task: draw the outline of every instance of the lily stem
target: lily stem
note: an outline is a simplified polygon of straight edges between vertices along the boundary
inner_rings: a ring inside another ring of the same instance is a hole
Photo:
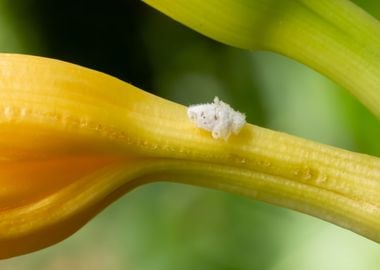
[[[380,243],[380,159],[308,141],[285,134],[268,130],[251,125],[247,125],[243,130],[241,137],[227,147],[219,144],[212,145],[207,140],[198,144],[195,157],[185,153],[191,153],[192,144],[188,142],[188,148],[174,149],[170,150],[177,153],[177,157],[173,160],[173,153],[166,158],[155,162],[155,179],[163,180],[172,179],[173,181],[202,186],[239,194],[289,208],[318,217],[353,231],[375,241]],[[164,153],[157,149],[164,157]]]

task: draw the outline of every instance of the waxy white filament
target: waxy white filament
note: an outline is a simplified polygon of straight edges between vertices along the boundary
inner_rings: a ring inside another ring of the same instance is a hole
[[[194,105],[189,106],[187,113],[190,120],[195,123],[197,127],[211,132],[213,138],[217,139],[222,138],[227,140],[231,134],[238,134],[246,122],[245,119],[245,115],[231,108],[231,106],[227,104],[215,97],[213,103]]]

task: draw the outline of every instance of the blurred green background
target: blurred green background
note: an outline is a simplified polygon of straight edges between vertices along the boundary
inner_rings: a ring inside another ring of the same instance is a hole
[[[68,61],[108,73],[158,95],[185,105],[212,100],[216,95],[247,114],[248,122],[350,150],[380,156],[380,126],[378,120],[344,90],[323,76],[298,63],[281,56],[266,52],[250,52],[232,48],[208,39],[173,21],[137,0],[98,1],[0,0],[0,52],[36,54]],[[61,243],[38,252],[0,262],[0,270],[33,270],[132,269],[136,270],[207,269],[233,270],[237,269],[284,270],[313,269],[378,270],[380,263],[380,246],[360,236],[315,218],[260,202],[221,192],[177,184],[160,183],[145,186],[131,192],[109,207],[73,236]],[[368,1],[361,0],[356,2],[373,15],[380,18],[380,5],[378,0]]]

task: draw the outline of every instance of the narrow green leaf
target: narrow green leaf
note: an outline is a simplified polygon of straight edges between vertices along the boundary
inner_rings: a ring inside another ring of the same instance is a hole
[[[207,1],[197,0],[143,0],[148,4],[176,20],[201,33],[214,39],[232,46],[253,50],[270,50],[288,56],[305,64],[327,76],[347,89],[380,119],[380,23],[348,0],[290,0],[284,1],[262,0],[211,0]]]

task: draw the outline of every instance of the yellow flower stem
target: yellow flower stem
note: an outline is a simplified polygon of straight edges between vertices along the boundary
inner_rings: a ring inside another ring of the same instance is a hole
[[[348,0],[288,0],[284,1],[262,0],[178,0],[174,1],[166,0],[143,0],[148,4],[176,20],[205,35],[230,45],[251,50],[269,50],[288,56],[301,62],[329,77],[348,90],[373,112],[380,119],[380,23],[374,18]]]
[[[136,186],[154,181],[171,181],[202,186],[240,194],[303,212],[326,220],[353,231],[380,243],[380,159],[327,146],[248,124],[244,126],[239,135],[232,135],[227,141],[213,139],[210,133],[199,129],[188,118],[184,106],[162,99],[102,73],[59,61],[29,56],[0,54],[0,259],[22,254],[48,246],[67,237],[118,196]]]

